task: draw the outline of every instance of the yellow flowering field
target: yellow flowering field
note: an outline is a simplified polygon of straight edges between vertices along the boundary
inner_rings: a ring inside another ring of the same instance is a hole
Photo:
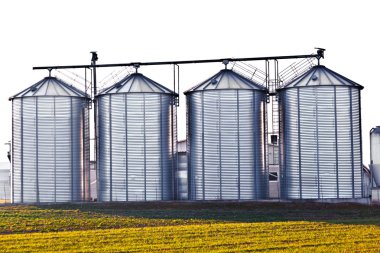
[[[321,222],[272,222],[270,223],[238,223],[195,225],[188,225],[153,227],[115,229],[63,232],[36,233],[24,234],[4,235],[0,237],[1,252],[11,251],[18,252],[153,252],[229,252],[252,251],[317,252],[380,252],[380,228],[375,226],[332,224]]]
[[[327,204],[263,203],[248,202],[244,203],[191,203],[187,202],[173,203],[137,203],[66,205],[56,205],[34,206],[27,205],[7,206],[0,206],[0,252],[254,252],[380,252],[380,208],[376,206],[364,206],[349,204]]]

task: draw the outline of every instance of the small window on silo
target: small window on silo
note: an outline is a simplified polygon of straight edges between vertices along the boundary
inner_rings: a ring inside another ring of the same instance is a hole
[[[278,181],[278,176],[277,172],[270,172],[269,175],[269,181]]]
[[[272,135],[270,136],[271,138],[271,144],[276,145],[278,144],[278,136],[276,135]]]

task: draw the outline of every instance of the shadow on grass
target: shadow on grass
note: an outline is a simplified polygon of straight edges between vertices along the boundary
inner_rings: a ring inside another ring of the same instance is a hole
[[[334,223],[349,224],[357,224],[380,225],[380,206],[367,206],[358,204],[346,203],[333,204],[327,203],[301,202],[257,202],[249,201],[245,202],[227,201],[218,201],[196,202],[184,201],[176,202],[172,202],[125,202],[103,203],[53,204],[36,206],[41,209],[66,210],[77,210],[88,213],[95,213],[110,216],[116,216],[140,218],[154,219],[205,220],[224,222],[267,222],[290,221],[310,221]]]

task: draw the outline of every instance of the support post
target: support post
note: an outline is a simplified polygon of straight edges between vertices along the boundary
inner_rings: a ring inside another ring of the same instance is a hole
[[[95,98],[97,94],[96,72],[96,62],[98,59],[97,53],[94,50],[92,53],[91,51],[92,57],[91,62],[91,66],[93,70],[92,72],[93,76],[93,87],[94,91],[92,99],[93,99],[94,109],[94,140],[94,161],[95,161],[94,165],[96,173],[97,187],[97,198],[98,200],[100,196],[99,185],[99,176],[97,160],[98,156],[97,141],[98,143],[97,134],[97,111],[96,100]]]

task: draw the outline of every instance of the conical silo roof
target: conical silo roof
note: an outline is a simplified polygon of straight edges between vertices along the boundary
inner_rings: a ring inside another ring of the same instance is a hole
[[[308,71],[299,77],[289,83],[284,85],[284,86],[279,88],[278,90],[297,87],[318,86],[341,86],[356,87],[360,89],[364,87],[355,82],[337,73],[326,67],[321,65],[318,65],[313,67]]]
[[[98,95],[112,94],[119,93],[161,93],[174,94],[174,92],[160,84],[143,75],[140,73],[134,73],[127,76],[120,81],[101,91]]]
[[[224,69],[219,72],[210,78],[201,83],[194,87],[184,92],[185,94],[197,91],[215,90],[234,89],[257,90],[267,91],[266,88],[242,76],[231,70],[227,69]]]
[[[47,77],[26,89],[8,99],[11,100],[17,98],[29,97],[42,96],[56,96],[79,97],[88,97],[85,93],[74,87],[66,83],[65,82],[54,77]]]

